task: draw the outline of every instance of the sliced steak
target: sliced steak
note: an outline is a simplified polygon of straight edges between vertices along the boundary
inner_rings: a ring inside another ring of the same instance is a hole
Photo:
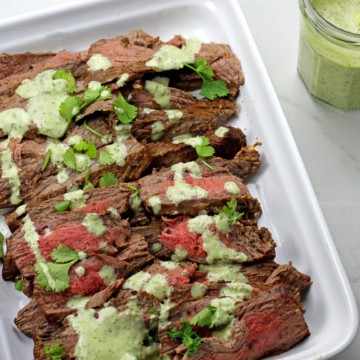
[[[163,170],[144,177],[139,180],[140,190],[140,196],[148,210],[152,212],[156,215],[173,215],[184,214],[192,216],[196,216],[202,211],[215,212],[223,207],[229,201],[233,198],[237,199],[239,211],[245,212],[244,218],[249,219],[256,219],[261,212],[260,205],[256,199],[252,198],[244,184],[240,180],[239,178],[231,174],[224,168],[215,168],[211,170],[204,166],[192,162],[190,163],[182,163],[175,165],[170,169]],[[225,189],[226,184],[234,184],[236,194]]]
[[[194,219],[186,217],[178,217],[174,219],[164,219],[168,226],[162,233],[159,238],[160,242],[175,252],[180,251],[184,252],[188,258],[199,263],[212,263],[220,261],[227,262],[250,262],[265,258],[272,252],[276,245],[269,231],[265,228],[258,229],[256,226],[239,223],[227,225],[228,229],[224,232],[217,228],[217,223],[215,217],[210,217],[206,215],[201,215]],[[193,229],[196,220],[197,228]]]

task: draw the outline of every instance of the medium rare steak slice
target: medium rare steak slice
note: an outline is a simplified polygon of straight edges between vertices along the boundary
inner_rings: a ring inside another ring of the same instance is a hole
[[[57,213],[54,207],[61,202],[66,201],[70,201],[69,210],[85,213],[105,214],[108,210],[117,212],[120,215],[124,213],[128,210],[130,205],[129,202],[130,193],[128,188],[123,185],[114,185],[100,188],[96,188],[87,190],[78,190],[38,203],[34,203],[27,205],[23,213],[16,210],[5,215],[5,220],[11,231],[14,231],[21,226],[21,219],[27,214],[34,220],[38,217],[50,216]]]
[[[120,145],[126,147],[126,152],[121,153],[120,150],[116,149],[117,144],[113,144],[102,148],[101,151],[105,151],[114,145],[115,145],[115,152],[118,156],[123,158],[119,164],[115,163],[107,166],[98,164],[97,162],[93,162],[86,170],[80,173],[73,171],[70,172],[68,180],[63,183],[59,183],[56,175],[51,176],[40,183],[36,189],[23,200],[29,200],[29,203],[37,203],[63,194],[67,192],[68,187],[73,186],[83,187],[85,183],[85,178],[88,172],[90,171],[89,181],[97,187],[102,176],[107,173],[112,173],[118,178],[119,182],[123,182],[137,180],[149,166],[151,162],[151,158],[147,151],[146,146],[138,142],[133,138],[129,138]]]
[[[140,196],[148,210],[152,212],[156,215],[175,215],[180,214],[193,215],[197,215],[202,211],[215,212],[222,208],[229,201],[233,198],[237,199],[238,209],[245,212],[244,219],[256,219],[261,212],[260,205],[257,200],[251,197],[245,185],[241,182],[239,178],[231,174],[224,168],[215,168],[211,170],[204,165],[200,165],[195,162],[174,164],[170,169],[164,169],[160,171],[144,177],[139,180],[140,190]]]
[[[283,288],[277,287],[269,292],[261,293],[248,301],[238,302],[234,311],[234,320],[229,324],[231,332],[226,338],[215,329],[211,331],[197,328],[197,332],[203,335],[198,350],[191,358],[198,359],[225,359],[254,360],[286,351],[308,336],[309,330],[304,319],[301,304]],[[161,354],[172,359],[187,359],[185,346],[167,335],[166,331],[174,327],[181,329],[180,322],[178,321],[161,330],[159,334],[161,345]],[[210,303],[202,298],[195,307],[198,312]],[[192,311],[186,319],[192,316]]]
[[[50,253],[61,244],[66,246],[76,251],[80,251],[86,254],[104,253],[109,255],[117,253],[117,246],[122,246],[122,244],[130,232],[128,222],[110,213],[102,215],[92,214],[86,214],[78,212],[67,212],[54,214],[50,217],[45,217],[34,219],[34,223],[29,216],[25,217],[23,227],[15,231],[7,240],[7,251],[4,262],[3,275],[4,279],[9,280],[16,276],[15,268],[19,269],[23,277],[32,280],[35,274],[34,264],[40,261],[51,261]]]
[[[178,217],[174,219],[164,219],[168,226],[162,233],[159,239],[162,244],[168,247],[176,253],[181,253],[183,256],[199,263],[234,262],[251,262],[262,259],[271,254],[276,245],[269,231],[265,228],[258,229],[255,225],[246,225],[240,222],[234,223],[227,223],[227,219],[219,215],[212,216],[204,215],[200,215],[191,219],[187,217]]]

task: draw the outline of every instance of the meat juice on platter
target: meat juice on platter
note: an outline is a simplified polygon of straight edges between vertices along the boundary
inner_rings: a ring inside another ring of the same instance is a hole
[[[20,331],[34,340],[34,359],[209,359],[259,359],[286,351],[309,336],[300,294],[310,286],[310,278],[291,265],[275,263],[276,241],[267,228],[257,226],[262,211],[260,202],[250,194],[245,182],[260,168],[259,143],[249,144],[242,130],[225,124],[237,113],[236,100],[244,80],[240,63],[228,45],[202,42],[194,38],[185,39],[179,35],[165,42],[138,29],[109,40],[99,40],[84,51],[51,53],[1,54],[0,111],[0,208],[17,207],[5,215],[5,220],[12,233],[5,241],[7,250],[3,257],[3,279],[14,282],[31,300],[18,314],[14,322]]]

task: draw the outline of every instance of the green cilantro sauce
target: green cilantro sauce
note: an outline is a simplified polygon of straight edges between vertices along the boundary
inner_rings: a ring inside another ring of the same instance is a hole
[[[201,178],[201,170],[198,164],[194,162],[189,162],[187,163],[179,163],[172,166],[171,168],[174,172],[174,185],[169,187],[166,192],[167,198],[171,201],[177,206],[183,201],[198,198],[198,199],[207,197],[208,193],[205,189],[197,186],[193,186],[187,183],[183,178],[183,171],[187,169],[190,173],[190,176],[196,178]]]
[[[75,268],[75,271],[78,276],[81,277],[85,274],[85,268],[81,266],[79,266]]]
[[[229,128],[223,127],[219,127],[219,128],[215,130],[215,135],[218,137],[222,137],[220,138],[224,137],[224,136],[229,130]]]
[[[132,125],[130,124],[120,124],[116,126],[115,125],[116,138],[117,142],[125,141],[126,139],[130,137],[132,133],[131,132]]]
[[[195,146],[201,146],[203,142],[202,138],[200,136],[192,137],[180,137],[181,135],[175,138],[174,138],[172,142],[175,144],[182,143],[184,143],[195,148]]]
[[[17,208],[15,211],[16,214],[20,216],[24,214],[25,214],[27,205],[25,204],[22,205],[18,207]]]
[[[16,93],[23,98],[28,99],[26,111],[31,121],[35,123],[38,129],[40,134],[55,138],[60,138],[64,134],[67,127],[67,120],[62,117],[59,112],[60,104],[68,97],[67,90],[67,81],[62,79],[53,80],[52,77],[56,71],[54,70],[46,70],[36,75],[33,80],[27,79],[23,80],[20,86],[16,89]]]
[[[157,121],[151,124],[151,140],[155,141],[160,139],[163,137],[164,133],[165,126],[164,125],[161,121]]]
[[[147,349],[142,345],[148,335],[148,331],[146,327],[145,320],[141,314],[130,309],[120,312],[115,308],[110,306],[102,309],[97,312],[93,309],[79,309],[76,315],[68,315],[67,320],[71,327],[75,330],[78,335],[78,341],[75,348],[75,355],[78,360],[107,360],[130,359],[144,359],[149,351],[154,351],[154,349]]]
[[[107,229],[104,225],[99,215],[95,213],[89,213],[87,214],[86,214],[84,219],[82,223],[88,230],[91,233],[98,237],[100,237],[105,233]]]
[[[162,303],[161,303],[160,307],[159,326],[159,328],[162,328],[166,326],[170,323],[168,320],[169,314],[169,310],[175,306],[177,304],[167,299]]]
[[[116,274],[114,269],[110,266],[105,265],[105,266],[102,267],[99,273],[100,277],[102,278],[105,283],[105,284],[109,285],[116,280]]]
[[[215,264],[211,265],[200,265],[198,269],[207,271],[207,279],[211,281],[218,282],[237,282],[246,283],[247,279],[241,272],[242,265],[238,264]]]
[[[308,13],[317,15],[310,5],[300,5],[302,12],[298,67],[299,72],[310,93],[317,98],[338,108],[347,110],[360,108],[360,50],[359,45],[360,23],[360,2],[344,0],[312,0],[311,3],[319,15],[339,28],[349,32],[346,40],[340,31],[332,28],[330,34],[330,26],[325,30],[312,21]],[[308,0],[303,0],[307,4]]]
[[[12,154],[10,150],[6,149],[0,153],[1,166],[2,174],[1,179],[7,179],[9,184],[11,188],[12,193],[10,199],[11,203],[15,205],[19,204],[22,201],[20,193],[20,188],[21,184],[19,174],[20,170],[15,163],[12,158]]]
[[[186,250],[179,247],[176,247],[174,253],[171,257],[171,258],[173,261],[178,262],[187,258],[188,254],[188,252]]]
[[[157,242],[157,243],[152,244],[151,249],[153,250],[151,251],[157,252],[161,250],[162,248],[162,244]]]
[[[224,189],[228,192],[234,194],[239,194],[241,191],[237,184],[234,182],[229,181],[224,184]]]
[[[147,80],[145,83],[145,89],[150,92],[150,93],[153,97],[155,102],[161,106],[161,108],[166,109],[170,109],[171,107],[171,92],[169,87],[168,86],[169,82],[169,78],[159,77],[155,77],[155,78],[151,80]]]
[[[172,290],[172,287],[168,284],[167,280],[166,275],[162,274],[158,274],[152,275],[144,271],[140,271],[129,278],[124,282],[123,288],[127,289],[132,289],[138,291],[145,291],[153,295],[159,299],[162,300],[168,297]]]
[[[71,210],[82,208],[86,206],[86,197],[83,190],[78,190],[64,194],[64,200],[70,201],[71,202],[70,207]]]
[[[129,74],[128,73],[124,73],[124,75],[123,73],[117,81],[116,84],[118,88],[119,88],[123,87],[129,78]]]
[[[121,142],[116,142],[116,143],[106,146],[106,149],[114,160],[115,160],[116,164],[121,167],[125,165],[127,154],[127,148],[125,144]]]
[[[179,267],[179,264],[173,261],[160,261],[161,266],[162,266],[170,270],[171,270],[175,269]]]
[[[214,232],[210,230],[211,226],[215,226],[220,231],[227,234],[228,228],[228,220],[224,221],[225,217],[217,215],[213,216],[204,215],[200,215],[189,220],[188,224],[188,228],[190,232],[201,234],[203,241],[203,247],[207,254],[207,263],[212,264],[218,262],[233,262],[231,261],[243,262],[247,260],[247,256],[243,252],[239,252],[234,249],[228,247],[220,241]]]
[[[92,57],[88,60],[87,64],[89,68],[90,71],[106,70],[112,66],[111,60],[101,54],[95,54],[91,56]]]
[[[66,306],[70,308],[77,309],[83,309],[88,301],[91,297],[89,296],[82,297],[80,296],[76,296],[67,301]]]
[[[154,196],[149,199],[149,205],[152,207],[154,214],[158,214],[160,212],[161,208],[161,200],[159,196]]]
[[[191,289],[191,296],[194,297],[201,297],[205,295],[208,287],[205,285],[204,284],[195,282],[192,286]]]
[[[22,138],[24,134],[28,131],[31,121],[30,117],[27,112],[23,109],[19,108],[13,108],[0,112],[0,127],[5,135],[6,135],[10,138]]]
[[[24,233],[24,240],[26,241],[35,257],[37,264],[41,267],[44,274],[47,278],[49,286],[54,289],[56,288],[56,282],[52,277],[47,266],[46,261],[43,257],[40,251],[38,244],[40,237],[35,228],[34,224],[31,219],[29,215],[25,215],[24,222],[22,229]]]
[[[168,119],[171,124],[176,124],[181,120],[183,116],[183,112],[179,110],[175,109],[168,109],[170,110],[165,110],[166,114]]]
[[[186,44],[180,48],[175,46],[166,44],[161,47],[158,52],[156,52],[151,60],[146,63],[147,66],[153,68],[157,71],[177,70],[181,68],[186,64],[194,63],[195,59],[195,55],[200,51],[201,43],[198,39],[190,38],[186,40]]]

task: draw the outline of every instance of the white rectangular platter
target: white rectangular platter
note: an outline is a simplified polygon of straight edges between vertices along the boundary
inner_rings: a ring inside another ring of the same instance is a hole
[[[245,84],[238,99],[239,113],[233,124],[243,129],[250,144],[260,140],[263,144],[261,148],[262,169],[255,177],[251,178],[249,187],[253,195],[259,198],[264,212],[260,224],[268,227],[277,243],[277,262],[286,263],[290,260],[301,271],[312,276],[313,284],[304,299],[307,320],[312,335],[305,341],[288,352],[270,359],[302,360],[329,359],[344,350],[354,337],[358,326],[358,313],[351,289],[323,217],[305,169],[280,105],[240,8],[236,0],[179,0],[175,1],[159,0],[154,1],[136,0],[93,0],[57,7],[45,12],[0,22],[0,52],[52,51],[85,49],[93,42],[101,38],[110,38],[138,27],[154,36],[159,36],[164,40],[170,39],[176,33],[185,37],[195,36],[206,42],[210,41],[228,43],[241,61],[245,76]],[[6,283],[0,279],[0,358],[6,360],[32,360],[32,341],[21,334],[12,322],[17,312],[28,300],[14,289],[13,283]],[[4,222],[0,215],[0,231],[6,233]]]

